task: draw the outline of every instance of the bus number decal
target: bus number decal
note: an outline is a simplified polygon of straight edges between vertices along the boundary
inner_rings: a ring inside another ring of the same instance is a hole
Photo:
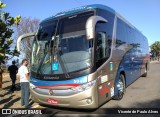
[[[74,80],[74,83],[78,83],[76,84],[81,83],[79,84],[84,83],[85,83],[85,80]]]

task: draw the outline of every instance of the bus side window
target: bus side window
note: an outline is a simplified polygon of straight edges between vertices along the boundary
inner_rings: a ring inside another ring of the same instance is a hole
[[[109,50],[108,37],[106,37],[106,33],[104,32],[98,32],[97,35],[97,60],[103,59],[104,58],[109,57]]]

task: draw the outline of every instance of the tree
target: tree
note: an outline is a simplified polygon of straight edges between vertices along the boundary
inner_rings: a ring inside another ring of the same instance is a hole
[[[35,18],[33,19],[29,17],[28,18],[24,17],[22,18],[20,19],[22,19],[18,26],[16,26],[16,34],[17,32],[16,37],[17,38],[21,35],[26,33],[35,32],[36,32],[36,31],[38,28],[40,21],[40,20]],[[32,38],[28,38],[30,39],[26,39],[22,41],[21,48],[21,53],[25,54],[24,55],[24,58],[30,59],[31,53],[31,51],[33,40]]]
[[[4,61],[8,59],[9,59],[9,55],[15,56],[17,52],[16,49],[11,50],[10,47],[13,42],[14,39],[11,38],[13,33],[14,33],[13,29],[12,28],[13,25],[18,25],[21,19],[21,17],[20,16],[12,17],[11,17],[9,13],[6,13],[1,10],[7,5],[5,4],[0,1],[0,88],[2,88],[2,73],[1,64],[6,62]]]
[[[157,41],[153,43],[150,47],[151,48],[151,52],[155,54],[155,56],[158,56],[160,53],[160,41]]]

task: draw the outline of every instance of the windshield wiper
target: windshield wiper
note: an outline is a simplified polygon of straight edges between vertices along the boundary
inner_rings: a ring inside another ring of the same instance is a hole
[[[58,44],[59,40],[57,40],[61,38],[58,36],[56,36],[57,34],[59,24],[59,20],[58,20],[56,29],[55,34],[53,40],[53,54],[54,56],[52,58],[53,64],[54,63],[58,61],[53,59],[54,58],[55,58],[59,60],[60,64],[62,69],[65,74],[66,78],[70,78],[69,73],[68,75],[68,71],[64,63],[61,58],[60,54],[59,53],[58,46],[59,48],[59,42]],[[57,58],[55,57],[56,55],[57,53]],[[60,25],[60,27],[61,27],[61,26]],[[51,55],[52,55],[52,54],[51,53]],[[52,67],[52,66],[51,65],[51,67]]]
[[[44,53],[44,55],[42,59],[38,68],[37,73],[40,74],[38,73],[42,74],[41,68],[43,64],[45,58],[47,54],[46,49],[49,47],[47,47],[49,42],[47,42],[45,46]]]
[[[52,58],[53,63],[56,63],[58,60],[60,65],[62,69],[62,70],[66,77],[66,78],[70,78],[69,73],[68,75],[68,70],[64,63],[64,59],[63,61],[60,55],[60,53],[58,49],[59,47],[59,42],[58,44],[59,39],[58,41],[59,37],[55,37],[53,41],[54,41],[53,48],[53,52],[52,52],[54,56],[53,57],[53,58]],[[54,58],[55,58],[57,59],[53,59]],[[55,57],[56,56],[58,57]]]
[[[58,54],[58,58],[60,62],[61,66],[63,70],[64,72],[65,70],[64,74],[65,73],[66,78],[70,78],[70,75],[68,74],[68,70],[64,63],[64,58],[63,61],[60,55],[59,51],[57,52]]]

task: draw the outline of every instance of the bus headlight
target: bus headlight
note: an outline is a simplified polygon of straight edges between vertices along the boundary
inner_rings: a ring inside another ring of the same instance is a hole
[[[31,83],[30,82],[30,86],[33,90],[34,89],[37,87]]]
[[[94,81],[91,81],[85,84],[83,84],[79,86],[72,88],[70,89],[77,92],[79,92],[84,91],[90,88],[91,88],[94,84],[95,86],[96,80],[92,80]]]

